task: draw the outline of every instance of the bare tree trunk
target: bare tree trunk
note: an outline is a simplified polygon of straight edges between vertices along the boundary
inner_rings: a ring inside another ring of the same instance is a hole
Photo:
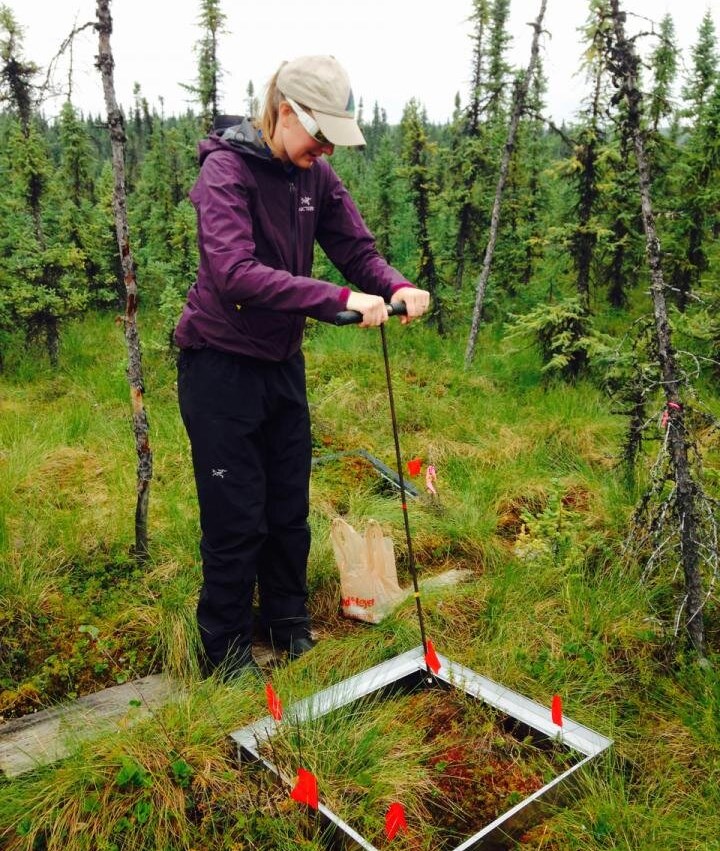
[[[675,501],[685,585],[685,625],[692,644],[700,656],[704,658],[705,648],[702,578],[700,567],[698,534],[699,520],[698,502],[699,490],[692,474],[688,451],[688,435],[680,393],[680,378],[672,345],[665,295],[665,286],[661,262],[661,249],[656,230],[651,198],[649,170],[641,124],[641,95],[638,85],[639,59],[624,30],[625,14],[619,10],[619,0],[611,0],[615,41],[611,64],[613,75],[619,86],[620,96],[626,99],[628,107],[628,125],[637,160],[644,232],[646,237],[646,251],[650,271],[657,351],[665,393],[670,462],[676,490]]]
[[[534,34],[531,49],[531,57],[525,74],[516,81],[513,100],[513,108],[507,137],[504,149],[491,217],[490,232],[480,276],[476,288],[476,297],[471,326],[465,357],[465,364],[468,368],[473,360],[483,306],[484,297],[498,234],[502,197],[507,181],[510,162],[514,148],[520,119],[523,113],[528,91],[529,83],[533,76],[537,65],[539,50],[539,41],[547,0],[541,0],[541,7],[538,17],[533,24]]]
[[[130,249],[127,213],[124,156],[125,141],[124,120],[116,100],[113,75],[114,63],[110,42],[112,23],[109,0],[97,0],[97,29],[99,33],[99,50],[96,63],[102,78],[111,144],[114,179],[113,206],[117,239],[126,292],[125,313],[123,320],[128,359],[127,371],[133,414],[133,429],[138,460],[137,471],[137,499],[135,515],[135,556],[142,561],[148,556],[148,509],[150,486],[152,475],[152,454],[149,441],[149,427],[143,400],[144,388],[139,334],[136,320],[138,300],[134,260]]]

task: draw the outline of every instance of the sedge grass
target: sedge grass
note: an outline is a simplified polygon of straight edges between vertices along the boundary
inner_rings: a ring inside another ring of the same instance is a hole
[[[198,571],[189,569],[168,559],[152,566],[143,578],[141,586],[144,593],[142,599],[124,610],[119,628],[126,630],[140,627],[153,638],[154,654],[149,666],[155,669],[163,669],[169,676],[180,680],[197,679],[200,654],[200,639],[196,619],[197,592],[199,581]]]

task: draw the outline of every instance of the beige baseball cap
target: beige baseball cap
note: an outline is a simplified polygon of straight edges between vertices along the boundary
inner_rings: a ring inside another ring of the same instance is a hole
[[[312,114],[324,136],[333,144],[343,146],[356,146],[365,145],[366,141],[355,119],[355,107],[353,93],[347,73],[332,55],[313,55],[299,57],[284,64],[278,72],[277,85],[280,92],[312,110]]]

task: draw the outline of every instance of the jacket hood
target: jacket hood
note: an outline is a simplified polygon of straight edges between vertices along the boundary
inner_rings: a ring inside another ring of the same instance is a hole
[[[199,161],[201,165],[206,157],[215,150],[230,149],[246,155],[256,156],[262,159],[272,160],[272,155],[269,148],[263,141],[259,132],[247,118],[236,116],[217,116],[214,127],[208,137],[200,142],[198,147]]]

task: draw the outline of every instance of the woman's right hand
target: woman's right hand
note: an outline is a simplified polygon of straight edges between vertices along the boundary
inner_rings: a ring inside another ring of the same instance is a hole
[[[351,292],[346,305],[346,309],[356,311],[363,315],[363,319],[359,324],[360,327],[368,327],[379,326],[388,320],[389,316],[385,302],[382,297],[354,291]]]

